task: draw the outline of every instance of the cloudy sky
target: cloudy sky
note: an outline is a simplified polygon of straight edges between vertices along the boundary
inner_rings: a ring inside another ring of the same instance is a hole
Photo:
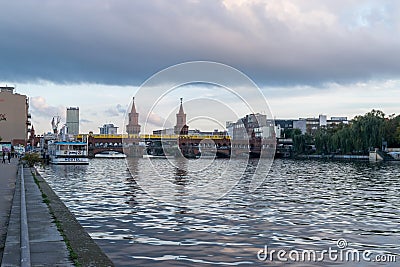
[[[64,115],[66,106],[79,106],[81,111],[81,132],[98,131],[98,126],[111,122],[121,127],[126,108],[142,83],[159,71],[172,65],[188,61],[207,60],[229,65],[245,73],[258,85],[269,102],[274,117],[281,118],[296,118],[326,114],[330,116],[352,116],[365,113],[373,108],[380,108],[387,114],[400,113],[400,15],[400,2],[393,0],[219,0],[143,1],[121,0],[38,0],[12,1],[0,0],[0,83],[16,84],[17,92],[29,95],[33,123],[38,133],[50,131],[51,115]],[[202,91],[193,87],[191,93],[193,98]],[[136,103],[139,111],[141,103]]]

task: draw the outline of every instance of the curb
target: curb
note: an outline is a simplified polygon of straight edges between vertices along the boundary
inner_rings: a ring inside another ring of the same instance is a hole
[[[69,210],[47,183],[33,167],[32,172],[37,180],[37,184],[39,188],[47,197],[48,206],[56,221],[62,230],[62,234],[66,240],[67,244],[71,247],[74,254],[74,260],[79,263],[80,266],[115,266],[108,257],[94,241]]]

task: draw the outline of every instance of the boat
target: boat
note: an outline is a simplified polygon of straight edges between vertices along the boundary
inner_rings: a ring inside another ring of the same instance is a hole
[[[104,151],[102,152],[94,155],[96,156],[93,157],[98,158],[104,158],[119,159],[126,158],[126,155],[122,153],[115,151]]]
[[[46,163],[68,165],[85,165],[89,164],[88,153],[88,143],[75,140],[73,135],[68,134],[68,128],[65,124],[61,129],[59,133],[58,129],[58,125],[61,119],[59,116],[54,116],[51,122],[53,132],[45,134],[41,142],[41,152],[44,159]]]
[[[388,152],[388,155],[392,157],[394,159],[392,160],[399,161],[400,161],[400,152],[396,151],[391,151],[393,152]]]
[[[164,159],[172,159],[176,157],[174,156],[167,155],[169,156],[163,155],[153,155],[145,154],[144,153],[143,158],[150,159],[159,159],[157,158]]]
[[[48,151],[49,159],[51,164],[75,165],[85,165],[89,164],[88,153],[88,147],[87,143],[83,142],[67,141],[56,141],[52,140],[48,142]]]

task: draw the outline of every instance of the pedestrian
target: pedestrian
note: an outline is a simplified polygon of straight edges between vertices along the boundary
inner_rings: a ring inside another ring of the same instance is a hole
[[[11,153],[9,150],[8,152],[8,164],[10,164],[11,157]]]
[[[5,163],[5,151],[2,151],[2,163],[6,164]]]

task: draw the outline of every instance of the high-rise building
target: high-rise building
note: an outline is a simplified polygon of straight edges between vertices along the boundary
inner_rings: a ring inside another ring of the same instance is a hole
[[[184,113],[183,106],[183,102],[182,104],[183,98],[180,98],[180,107],[179,111],[176,115],[176,125],[174,128],[174,130],[175,134],[186,135],[188,134],[188,127],[186,124],[186,114]]]
[[[79,107],[69,107],[68,109],[67,107],[66,119],[66,123],[68,130],[68,134],[77,135],[79,134]]]
[[[140,132],[141,127],[138,122],[138,118],[139,114],[136,111],[134,99],[134,96],[133,98],[132,107],[128,117],[129,121],[127,126],[126,124],[126,130],[128,134],[139,134]]]
[[[31,115],[28,113],[29,105],[28,97],[27,96],[14,93],[15,86],[5,86],[0,86],[0,136],[2,142],[8,142],[14,145],[21,144],[25,146],[27,142],[28,126],[31,124],[29,120]]]

